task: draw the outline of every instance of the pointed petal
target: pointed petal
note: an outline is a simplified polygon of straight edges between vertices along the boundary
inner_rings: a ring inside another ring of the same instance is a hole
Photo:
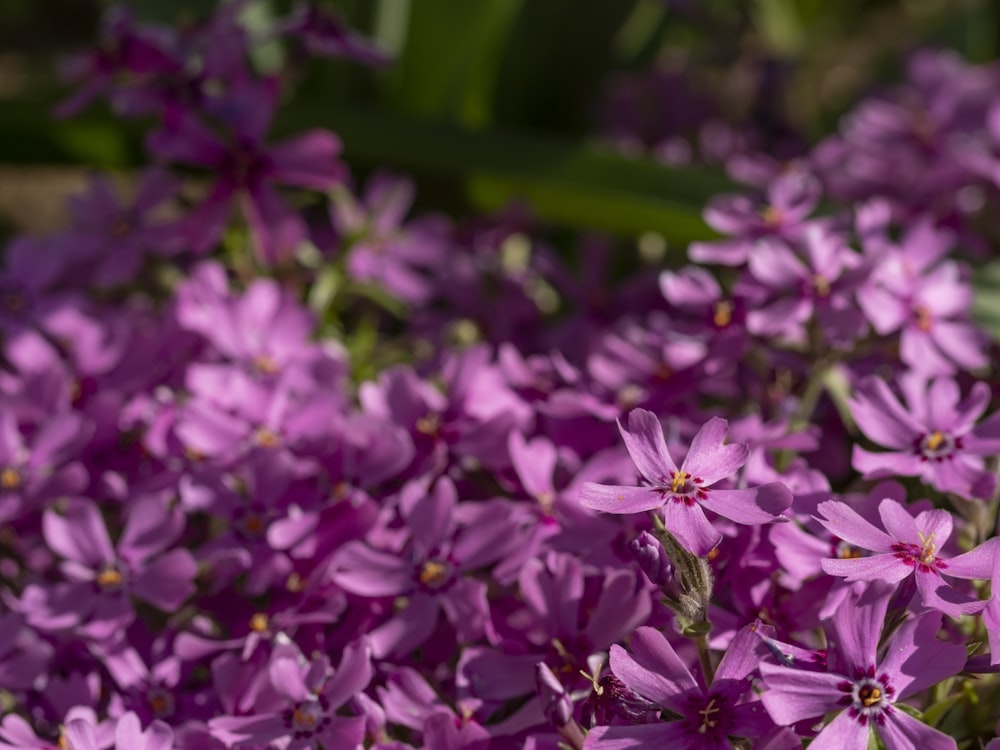
[[[978,613],[986,606],[986,602],[967,595],[954,588],[936,572],[930,571],[917,570],[915,574],[917,587],[922,603],[927,607],[957,618],[966,615]]]
[[[657,492],[649,488],[605,485],[588,482],[583,484],[580,491],[580,500],[584,507],[609,513],[620,514],[628,514],[644,512],[662,506],[664,501],[662,496]]]
[[[879,515],[886,530],[893,540],[911,543],[919,545],[923,543],[920,535],[922,531],[918,527],[914,518],[900,502],[888,498],[882,500],[879,505]]]
[[[762,697],[766,709],[777,724],[787,726],[803,720],[820,717],[837,705],[843,694],[837,687],[845,678],[839,675],[821,672],[805,671],[763,661],[760,667],[766,689]]]
[[[818,521],[834,536],[858,548],[878,552],[889,552],[894,541],[891,537],[866,520],[844,502],[830,500],[817,505]]]
[[[584,744],[584,750],[641,750],[645,748],[669,748],[673,750],[692,750],[698,747],[708,747],[679,721],[664,723],[657,723],[633,726],[599,726],[591,729]]]
[[[892,554],[879,554],[869,557],[842,559],[821,559],[821,566],[824,572],[830,575],[845,577],[847,581],[883,580],[892,583],[903,580],[912,573],[913,569],[904,564]]]
[[[701,427],[693,439],[688,453],[682,465],[682,470],[702,479],[705,486],[710,486],[721,480],[731,476],[748,460],[750,451],[746,444],[724,444],[729,422],[720,418],[712,418]]]
[[[995,586],[1000,590],[1000,580],[994,577],[993,573],[995,561],[1000,557],[997,553],[1000,542],[1000,538],[994,538],[963,554],[947,560],[946,575],[967,579],[984,579],[993,578]]]
[[[958,673],[964,667],[966,658],[964,645],[938,641],[937,634],[941,626],[942,618],[940,614],[932,612],[912,618],[903,624],[892,638],[887,647],[885,656],[879,666],[879,672],[887,672],[900,700],[905,698]]]
[[[706,498],[699,500],[701,506],[735,522],[750,525],[768,524],[776,521],[776,516],[760,507],[762,494],[765,501],[772,501],[772,494],[787,497],[786,507],[791,504],[791,492],[781,483],[756,488],[739,490],[723,490],[709,489]],[[783,494],[778,488],[784,489]],[[770,507],[776,507],[773,503]]]
[[[708,520],[699,505],[689,506],[682,502],[676,502],[672,501],[663,506],[664,525],[688,550],[697,555],[702,556],[706,555],[721,541],[722,535]]]
[[[847,711],[843,711],[821,731],[809,746],[813,750],[866,750],[869,742],[870,729],[868,725],[862,725],[850,715]]]
[[[904,712],[896,709],[887,719],[884,725],[878,727],[877,731],[888,750],[956,750],[957,745],[955,740]]]
[[[879,637],[885,620],[890,597],[894,591],[894,587],[888,585],[872,584],[867,587],[860,597],[848,599],[833,615],[832,622],[835,645],[846,664],[853,670],[864,669],[875,664]]]
[[[612,672],[631,690],[657,704],[684,715],[683,702],[677,699],[687,692],[700,690],[690,671],[663,635],[655,629],[643,626],[636,630],[631,643],[632,655],[617,645],[612,645],[610,653],[610,664]]]
[[[639,471],[646,480],[655,484],[664,484],[670,472],[678,470],[668,451],[661,425],[655,414],[645,409],[633,409],[628,415],[626,428],[619,419],[618,427],[629,454]]]

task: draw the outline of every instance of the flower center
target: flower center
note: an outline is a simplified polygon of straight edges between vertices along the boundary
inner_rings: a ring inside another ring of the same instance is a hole
[[[932,460],[940,462],[952,457],[956,449],[962,449],[962,438],[955,438],[946,432],[936,430],[919,437],[915,442],[915,448],[922,461]]]
[[[271,376],[277,374],[280,368],[275,360],[267,354],[259,354],[254,357],[252,361],[253,366],[263,375]]]
[[[439,415],[432,413],[418,419],[415,424],[416,430],[422,434],[429,436],[438,436],[441,426],[441,419]]]
[[[731,302],[726,300],[716,302],[713,306],[713,315],[712,319],[715,326],[719,328],[723,328],[729,325],[732,321],[733,306]]]
[[[446,561],[431,559],[422,564],[418,577],[420,583],[427,588],[434,590],[441,589],[451,578],[452,566]]]
[[[765,226],[770,229],[776,229],[782,224],[783,218],[781,211],[774,206],[768,205],[763,208],[760,213],[762,219]]]
[[[20,473],[17,469],[10,467],[6,467],[0,473],[0,488],[7,490],[16,490],[22,485],[22,479]]]
[[[174,714],[175,703],[172,694],[168,691],[161,688],[154,688],[148,694],[147,699],[151,709],[158,718],[166,717]]]
[[[823,275],[818,273],[813,275],[812,280],[813,289],[816,295],[820,297],[829,297],[831,290],[831,285],[829,280]]]
[[[261,427],[255,432],[254,439],[259,446],[267,448],[272,448],[278,446],[280,442],[279,436],[273,431],[265,427]]]
[[[269,623],[267,615],[264,613],[258,612],[253,615],[250,620],[250,629],[255,632],[263,632],[267,630]]]
[[[292,731],[295,739],[308,738],[322,732],[331,721],[331,717],[328,714],[329,704],[325,697],[320,695],[317,700],[304,701],[297,704],[293,708],[285,710],[282,717],[286,728]]]
[[[97,574],[96,581],[101,588],[108,590],[115,590],[121,587],[124,581],[122,573],[113,565],[107,565]]]
[[[661,479],[662,485],[654,489],[665,497],[669,494],[675,502],[682,502],[689,506],[694,505],[697,499],[705,499],[708,495],[707,489],[701,486],[704,481],[701,477],[692,477],[690,473],[681,471],[671,471],[669,479],[665,478]]]
[[[906,564],[910,565],[923,572],[936,572],[948,567],[945,561],[936,556],[936,546],[933,533],[926,535],[922,532],[918,532],[921,545],[911,543],[901,542],[894,543],[891,548],[897,558]]]
[[[716,706],[716,701],[713,697],[704,708],[698,711],[698,715],[701,716],[701,721],[697,731],[702,734],[706,734],[709,730],[714,729],[718,726],[718,719],[713,719],[712,716],[720,712],[720,708]]]
[[[923,332],[929,332],[932,327],[932,312],[925,306],[921,305],[917,305],[914,310],[914,315],[916,327]]]
[[[874,721],[880,725],[885,723],[885,716],[893,710],[892,706],[895,690],[889,683],[888,675],[883,673],[876,678],[874,667],[868,669],[864,676],[852,682],[847,680],[838,685],[838,690],[846,694],[839,700],[842,705],[849,706],[848,714],[864,727],[870,721]]]

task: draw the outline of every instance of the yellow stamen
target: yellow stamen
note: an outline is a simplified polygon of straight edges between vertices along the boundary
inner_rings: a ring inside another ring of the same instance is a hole
[[[933,533],[925,536],[923,532],[917,532],[921,542],[921,549],[919,561],[924,564],[933,564],[936,554],[936,546]]]
[[[783,218],[779,209],[769,205],[763,208],[761,212],[761,216],[766,227],[771,228],[777,228],[782,222]]]
[[[265,375],[274,375],[278,373],[280,368],[273,358],[265,354],[261,354],[253,357],[253,365],[258,371]]]
[[[731,302],[724,300],[715,303],[713,307],[713,322],[716,327],[722,328],[727,326],[731,323],[732,319],[733,306]]]
[[[316,716],[311,712],[305,712],[300,707],[294,710],[294,720],[296,725],[300,727],[304,726],[309,727],[315,726],[316,720]]]
[[[436,435],[440,429],[441,423],[439,415],[435,414],[430,414],[417,420],[415,426],[418,432],[430,436]]]
[[[250,620],[250,627],[253,632],[263,632],[267,630],[269,623],[267,614],[258,612],[253,615]]]
[[[260,447],[271,448],[276,447],[280,442],[279,436],[273,431],[265,427],[262,427],[257,430],[255,434],[255,440]]]
[[[870,707],[875,704],[880,702],[882,698],[882,692],[879,688],[866,686],[859,691],[859,695],[865,707]]]
[[[812,279],[813,287],[817,295],[821,297],[826,297],[830,295],[831,287],[829,280],[821,274],[815,274]]]
[[[424,563],[419,574],[419,579],[422,584],[431,587],[436,587],[443,584],[447,578],[448,566],[443,562],[430,560]]]
[[[919,305],[915,308],[914,313],[916,320],[916,325],[919,330],[925,332],[929,332],[932,327],[932,313],[928,308],[922,305]]]
[[[686,472],[681,472],[679,471],[674,473],[671,483],[671,490],[676,493],[680,492],[685,488],[686,480],[691,476]]]
[[[106,588],[111,587],[116,587],[121,585],[123,581],[123,577],[121,573],[112,567],[106,567],[98,573],[96,580],[99,585]]]
[[[926,438],[926,447],[931,450],[937,450],[937,449],[945,439],[945,435],[939,431],[935,431]]]
[[[11,467],[6,467],[0,474],[0,488],[7,490],[17,490],[21,485],[21,476],[18,470]]]
[[[715,706],[715,699],[713,698],[704,709],[699,710],[698,713],[702,718],[701,724],[698,729],[698,732],[703,734],[717,726],[718,721],[710,718],[711,715],[720,712],[719,708]]]

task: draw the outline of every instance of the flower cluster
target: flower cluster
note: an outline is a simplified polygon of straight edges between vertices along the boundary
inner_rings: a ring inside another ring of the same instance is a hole
[[[971,268],[956,249],[988,247],[984,226],[995,203],[1000,73],[929,52],[915,57],[906,89],[861,103],[838,134],[787,167],[757,157],[755,192],[712,199],[704,218],[719,236],[687,248],[692,266],[600,276],[611,241],[582,238],[583,272],[566,262],[528,218],[514,212],[466,221],[411,213],[415,185],[383,170],[355,186],[333,133],[317,129],[277,141],[268,134],[288,79],[255,68],[253,46],[278,40],[304,53],[384,66],[389,58],[314,2],[251,34],[235,1],[184,31],[138,24],[123,8],[109,11],[98,48],[66,66],[78,92],[59,109],[68,115],[101,97],[120,115],[155,122],[146,144],[152,167],[126,186],[101,175],[71,201],[73,224],[54,235],[18,237],[7,246],[0,275],[0,697],[0,748],[372,750],[610,750],[645,747],[866,749],[874,733],[888,750],[951,748],[993,738],[1000,657],[1000,560],[995,524],[1000,427],[988,337],[971,318]]]

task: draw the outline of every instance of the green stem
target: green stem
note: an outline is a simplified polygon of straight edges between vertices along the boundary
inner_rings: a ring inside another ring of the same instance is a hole
[[[708,685],[713,683],[715,674],[715,670],[710,649],[708,643],[707,633],[695,637],[694,639],[698,649],[698,655],[703,674]]]

